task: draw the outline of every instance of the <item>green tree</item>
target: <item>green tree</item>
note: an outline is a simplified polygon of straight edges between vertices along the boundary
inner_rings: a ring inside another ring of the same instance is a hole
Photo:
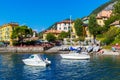
[[[117,37],[119,39],[118,35],[120,34],[120,29],[116,27],[111,27],[104,35],[104,40],[101,42],[108,44],[106,45],[111,44]]]
[[[81,19],[76,19],[74,23],[74,24],[75,29],[77,36],[81,37],[79,36],[83,36],[83,23]]]
[[[27,28],[29,27],[27,26],[23,25],[25,26],[19,26],[17,27],[13,30],[11,38],[14,39],[18,39],[19,44],[20,43],[23,42],[23,39],[29,37],[31,37],[33,33],[32,34],[32,29],[31,28]]]
[[[48,33],[46,37],[47,41],[52,42],[53,42],[57,39],[56,38],[52,33]]]
[[[43,32],[39,32],[38,35],[38,36],[41,40],[43,37]]]
[[[94,40],[94,44],[95,42],[96,36],[99,32],[100,31],[99,28],[100,30],[99,26],[100,27],[97,23],[95,15],[91,15],[89,21],[88,27],[90,32],[93,36]]]
[[[63,39],[68,37],[69,35],[69,33],[64,31],[63,31],[59,34],[58,39],[63,40]]]
[[[116,4],[114,6],[114,10],[113,10],[115,14],[120,14],[120,0],[118,0]]]

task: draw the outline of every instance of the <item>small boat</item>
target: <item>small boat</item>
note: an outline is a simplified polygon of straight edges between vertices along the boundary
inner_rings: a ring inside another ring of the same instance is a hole
[[[71,52],[67,54],[60,54],[60,56],[64,59],[80,59],[78,60],[90,59],[90,54],[89,56],[87,52],[75,53],[77,52]]]
[[[51,64],[51,60],[50,62],[46,57],[46,59],[44,58],[39,54],[34,54],[29,57],[29,58],[21,60],[25,63],[23,64],[34,66],[46,66]]]

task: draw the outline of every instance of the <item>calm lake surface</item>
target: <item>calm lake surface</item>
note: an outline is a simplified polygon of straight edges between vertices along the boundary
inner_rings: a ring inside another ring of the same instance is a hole
[[[27,58],[32,54],[16,54],[10,53],[12,54],[8,54],[4,53],[6,54],[0,54],[0,80],[120,80],[120,56],[96,56],[98,55],[91,56],[91,59],[89,60],[67,60],[61,59],[59,55],[53,54],[45,54],[52,63],[50,66],[46,67],[36,67],[24,65],[24,62],[23,64],[22,59]]]

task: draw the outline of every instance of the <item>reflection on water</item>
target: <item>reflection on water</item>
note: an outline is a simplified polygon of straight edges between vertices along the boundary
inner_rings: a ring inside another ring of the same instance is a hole
[[[46,68],[44,67],[37,66],[39,67],[35,66],[37,67],[31,66],[29,66],[25,65],[24,68],[24,72],[27,74],[32,74],[36,73],[34,74],[39,73],[46,70]]]
[[[23,71],[25,72],[23,73],[25,78],[28,79],[30,79],[35,80],[40,79],[40,78],[45,76],[45,73],[44,72],[46,71],[46,67],[38,67],[34,66],[36,67],[32,66],[29,66],[25,65]]]
[[[23,65],[22,59],[25,58],[26,58],[31,55],[29,54],[0,54],[0,80],[119,80],[120,78],[120,56],[101,56],[95,55],[90,57],[92,58],[89,60],[67,60],[59,58],[59,56],[54,54],[45,54],[51,62],[52,64],[50,66],[46,67],[40,67],[28,66],[24,64]]]
[[[66,64],[71,65],[76,64],[77,65],[78,64],[85,65],[89,62],[91,61],[89,60],[70,60],[62,59],[60,60],[61,64]]]
[[[66,67],[73,67],[71,68],[76,67],[82,67],[80,66],[85,67],[89,64],[90,60],[68,60],[62,59],[61,58],[60,63],[58,66],[60,65]]]

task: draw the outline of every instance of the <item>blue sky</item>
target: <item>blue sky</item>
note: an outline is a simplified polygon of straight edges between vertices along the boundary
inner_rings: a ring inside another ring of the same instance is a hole
[[[53,24],[54,23],[60,21],[64,19],[69,18],[70,15],[72,15],[72,19],[81,18],[85,16],[87,16],[95,9],[101,5],[109,1],[110,0],[0,0],[0,26],[1,26],[6,23],[15,22],[19,23],[21,25],[26,25],[39,32],[47,28]]]

